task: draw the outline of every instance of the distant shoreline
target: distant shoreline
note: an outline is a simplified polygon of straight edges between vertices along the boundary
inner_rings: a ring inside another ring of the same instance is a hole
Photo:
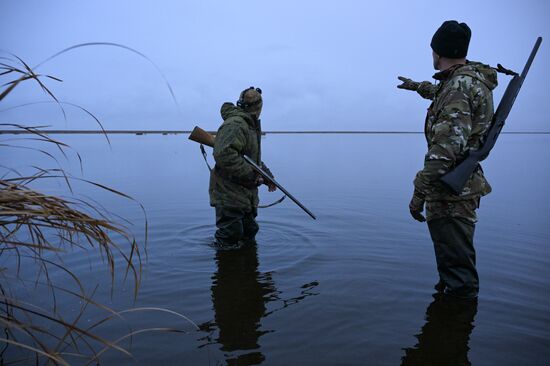
[[[132,134],[137,135],[156,134],[169,135],[190,134],[192,131],[184,130],[107,130],[103,131],[99,130],[36,130],[36,132],[47,134],[114,134]],[[263,135],[272,134],[375,134],[424,134],[420,131],[320,131],[313,130],[309,131],[264,131]],[[550,131],[546,132],[546,131],[539,132],[535,131],[503,131],[502,134],[535,135],[550,135]],[[26,130],[0,130],[0,134],[32,134],[34,133]],[[216,131],[207,131],[215,135]]]

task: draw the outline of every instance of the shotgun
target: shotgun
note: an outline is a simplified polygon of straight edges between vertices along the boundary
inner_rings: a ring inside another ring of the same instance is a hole
[[[266,181],[271,183],[279,189],[289,198],[313,219],[316,220],[316,216],[291,194],[279,183],[259,166],[249,157],[245,155],[243,155],[244,160]],[[214,147],[215,137],[210,133],[196,126],[190,134],[189,139],[203,145]]]
[[[453,169],[440,178],[441,182],[457,195],[461,193],[464,186],[481,161],[487,157],[494,146],[497,140],[519,92],[525,79],[542,41],[542,37],[538,37],[534,47],[526,64],[521,75],[516,74],[508,85],[493,117],[491,126],[485,137],[482,147],[476,150],[470,150],[466,158]]]

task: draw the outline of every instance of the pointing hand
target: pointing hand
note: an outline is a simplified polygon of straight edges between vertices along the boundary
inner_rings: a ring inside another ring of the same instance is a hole
[[[402,80],[402,84],[398,85],[397,88],[402,89],[415,91],[418,90],[419,87],[421,83],[413,81],[412,79],[407,78],[400,76],[398,76],[398,78],[401,82]]]

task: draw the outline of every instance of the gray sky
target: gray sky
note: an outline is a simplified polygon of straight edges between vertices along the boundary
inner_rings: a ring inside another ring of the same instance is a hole
[[[543,66],[550,64],[550,29],[549,22],[550,6],[547,1],[345,1],[179,1],[54,1],[0,0],[0,48],[18,55],[33,66],[63,48],[79,43],[99,41],[121,43],[145,53],[161,68],[172,85],[181,109],[179,114],[161,77],[147,61],[120,49],[97,47],[75,50],[44,65],[38,71],[60,77],[65,82],[46,81],[60,100],[79,104],[96,114],[108,129],[189,129],[198,124],[208,129],[216,129],[220,123],[219,108],[224,101],[235,101],[240,91],[251,85],[262,87],[264,93],[263,125],[266,130],[421,130],[428,103],[413,93],[396,89],[398,74],[429,81],[433,73],[429,43],[434,32],[444,20],[452,19],[467,22],[473,30],[469,59],[521,70],[538,35],[546,38],[505,129],[509,131],[550,131],[545,108],[549,101],[547,89],[550,79]],[[50,125],[55,128],[95,128],[94,122],[78,111],[67,106],[69,122],[65,123],[57,107],[48,104],[0,112],[0,121]],[[2,104],[1,109],[23,103],[48,100],[36,85],[28,83],[15,91]],[[510,78],[500,75],[501,83],[495,95],[497,103]]]

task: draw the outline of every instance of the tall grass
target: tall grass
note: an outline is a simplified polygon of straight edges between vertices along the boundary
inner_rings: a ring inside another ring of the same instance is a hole
[[[19,124],[0,124],[3,129],[26,130],[29,134],[22,138],[5,138],[0,141],[0,154],[4,155],[15,149],[27,149],[46,156],[54,164],[53,168],[29,164],[24,173],[2,163],[0,168],[3,172],[0,177],[0,323],[3,329],[0,339],[0,364],[25,363],[67,365],[71,362],[82,364],[97,363],[107,350],[114,350],[130,356],[130,352],[124,345],[132,336],[146,332],[182,332],[178,329],[161,327],[131,330],[115,339],[108,339],[100,335],[102,326],[114,320],[122,321],[127,313],[151,311],[162,312],[196,325],[179,313],[159,308],[139,308],[122,311],[116,311],[94,300],[97,287],[93,289],[65,264],[63,255],[85,256],[94,253],[100,254],[111,279],[111,289],[115,282],[115,276],[122,272],[125,281],[132,281],[134,300],[137,296],[141,280],[143,255],[146,251],[147,221],[145,216],[145,237],[139,243],[129,229],[130,223],[103,208],[100,204],[90,199],[79,198],[74,190],[75,182],[88,184],[139,205],[145,214],[144,207],[124,193],[96,182],[73,176],[62,167],[58,159],[77,159],[82,168],[81,156],[64,142],[54,139],[40,131],[41,126],[27,126]],[[48,87],[46,82],[61,82],[59,78],[38,73],[19,57],[12,55],[0,58],[0,78],[12,78],[3,84],[0,93],[0,104],[22,83],[34,82],[62,110],[65,117],[64,102],[58,100]],[[46,179],[61,182],[69,196],[50,195],[33,188]],[[65,306],[58,306],[59,297],[77,307],[76,314],[67,314]],[[90,312],[93,307],[95,313],[104,314],[92,323],[83,321],[84,316]],[[21,294],[21,289],[30,287],[37,296],[29,300]],[[80,106],[76,106],[92,117],[104,132],[101,122],[90,112]],[[87,45],[77,45],[64,50],[56,55]],[[128,47],[107,43],[136,52]],[[33,272],[32,278],[26,277]]]

